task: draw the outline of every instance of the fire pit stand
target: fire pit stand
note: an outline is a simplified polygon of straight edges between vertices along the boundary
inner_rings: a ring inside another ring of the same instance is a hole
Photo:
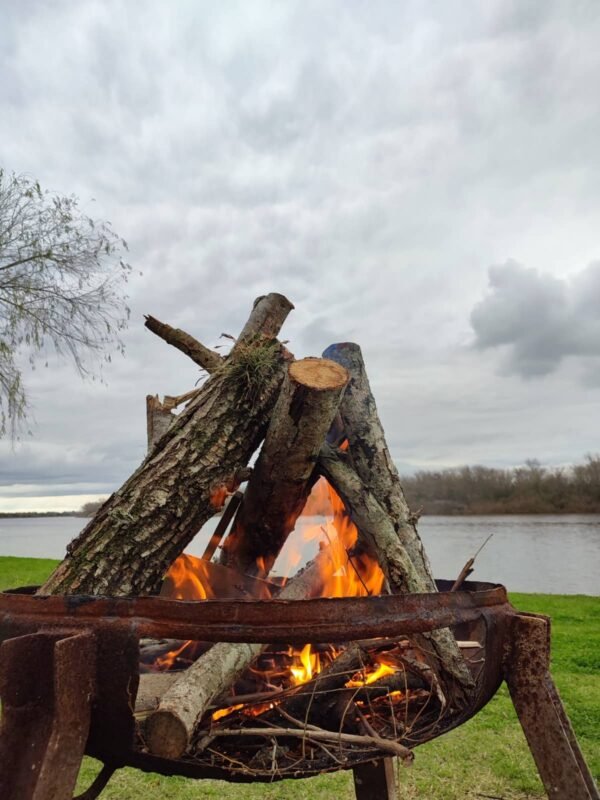
[[[439,594],[285,601],[209,601],[197,603],[150,598],[110,598],[79,596],[36,596],[31,589],[0,593],[0,694],[2,701],[2,725],[0,731],[0,796],[5,800],[71,800],[83,753],[99,758],[106,766],[80,800],[92,800],[97,797],[115,769],[125,766],[171,775],[243,781],[272,780],[278,776],[226,772],[222,767],[155,757],[136,746],[134,708],[139,679],[139,639],[149,636],[208,641],[289,642],[291,630],[296,642],[342,642],[378,637],[408,636],[450,626],[462,639],[484,631],[484,666],[468,707],[439,725],[428,737],[433,738],[467,720],[488,702],[505,679],[548,797],[558,800],[599,800],[599,796],[549,672],[550,624],[548,617],[517,613],[508,602],[505,589],[496,585],[466,582],[464,591],[450,592],[448,582],[439,582]],[[347,766],[353,769],[357,800],[396,797],[391,759],[379,753]]]

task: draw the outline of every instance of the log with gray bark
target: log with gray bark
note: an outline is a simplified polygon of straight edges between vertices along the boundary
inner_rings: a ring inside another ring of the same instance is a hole
[[[348,463],[349,457],[343,452],[326,443],[320,451],[318,466],[320,472],[328,481],[339,495],[359,532],[359,541],[378,562],[384,574],[391,592],[395,594],[431,592],[427,575],[412,562],[387,512],[358,476],[356,470]],[[473,682],[453,635],[448,629],[440,629],[430,633],[412,637],[414,643],[429,657],[428,662],[439,678],[442,690],[449,704],[460,705],[464,698],[464,690],[472,686]]]
[[[169,408],[165,408],[159,399],[158,395],[147,395],[146,400],[147,442],[147,452],[150,453],[161,438],[169,429],[176,418]]]
[[[329,345],[322,356],[331,359],[344,366],[350,372],[350,381],[340,405],[340,416],[343,423],[354,468],[363,485],[379,503],[392,523],[404,548],[426,585],[426,591],[437,591],[430,564],[417,531],[416,523],[404,495],[398,472],[388,448],[374,398],[370,386],[361,350],[358,344],[346,342]]]
[[[348,380],[347,370],[329,359],[306,358],[291,364],[269,424],[267,434],[231,531],[222,548],[220,562],[243,573],[264,576],[268,574],[307,501],[317,456],[336,414],[338,405]]]
[[[415,585],[421,588],[403,588],[402,582],[392,585],[392,591],[406,591],[437,592],[431,567],[416,527],[416,518],[411,512],[403,492],[398,472],[390,453],[369,382],[361,350],[358,344],[346,342],[329,345],[323,353],[324,357],[330,358],[347,368],[351,377],[339,409],[339,413],[348,442],[347,459],[351,459],[352,469],[358,477],[361,485],[377,503],[393,526],[403,550],[413,564],[418,581]],[[470,685],[470,678],[463,659],[450,631],[437,631],[432,640],[435,653],[447,673],[445,682],[450,690],[453,677],[466,686]]]
[[[279,295],[268,295],[258,301],[244,330],[250,329],[248,336],[241,336],[224,363],[206,382],[138,469],[106,502],[82,532],[68,547],[67,556],[42,587],[40,593],[134,595],[157,594],[166,570],[202,526],[215,512],[214,499],[224,485],[231,491],[236,487],[237,478],[264,437],[269,419],[286,372],[289,355],[273,336],[278,320],[282,322],[292,305]],[[264,322],[268,336],[260,334]]]

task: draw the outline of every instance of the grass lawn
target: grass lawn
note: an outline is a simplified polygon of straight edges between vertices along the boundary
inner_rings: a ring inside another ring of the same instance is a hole
[[[523,800],[545,796],[505,687],[481,713],[457,730],[417,749],[415,763],[411,768],[399,770],[400,798],[407,800],[422,798],[429,800],[472,800],[491,797],[506,800]],[[600,774],[600,597],[547,595],[513,594],[510,601],[520,610],[548,614],[553,620],[552,672],[588,763],[597,781]],[[190,800],[203,796],[229,800],[242,798],[249,800],[288,800],[313,797],[319,800],[351,800],[354,796],[351,774],[344,772],[308,780],[243,786],[215,781],[196,782],[181,778],[165,778],[125,769],[113,776],[102,796],[106,800]],[[0,589],[40,583],[57,562],[51,560],[0,557]],[[98,763],[86,758],[80,777],[78,791],[84,791],[98,770]]]

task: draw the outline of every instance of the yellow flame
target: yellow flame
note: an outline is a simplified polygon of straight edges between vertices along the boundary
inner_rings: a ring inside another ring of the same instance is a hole
[[[361,674],[359,678],[353,678],[346,683],[346,687],[360,687],[371,684],[383,677],[393,674],[397,671],[385,664],[379,664],[374,671]]]

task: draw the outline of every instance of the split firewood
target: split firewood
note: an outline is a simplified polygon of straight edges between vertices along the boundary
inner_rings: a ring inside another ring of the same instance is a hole
[[[352,467],[348,464],[344,453],[325,443],[319,455],[319,469],[340,496],[359,532],[359,540],[379,563],[392,593],[397,594],[430,592],[428,580],[411,560],[387,512],[360,479]],[[428,634],[412,637],[413,642],[426,654],[431,653],[435,657],[429,661],[450,699],[460,704],[462,696],[457,687],[470,687],[474,684],[452,634],[448,629],[439,629]],[[446,681],[444,673],[449,676]]]
[[[157,710],[147,720],[145,737],[150,750],[153,754],[169,758],[179,758],[188,747],[196,725],[215,699],[229,689],[267,645],[258,643],[239,643],[219,642],[204,654],[172,683],[163,696]],[[321,593],[324,577],[331,569],[331,559],[328,548],[322,548],[314,561],[288,582],[278,595],[278,599],[293,600],[309,599]],[[268,641],[268,628],[265,628],[265,640]]]
[[[269,573],[288,536],[292,531],[306,503],[317,456],[337,412],[337,408],[348,379],[347,370],[331,360],[315,358],[305,358],[291,364],[271,418],[267,434],[231,531],[222,548],[220,562],[247,574],[264,576]]]
[[[117,492],[112,495],[68,548],[66,557],[41,589],[40,593],[134,595],[157,594],[166,570],[202,526],[214,513],[214,498],[223,485],[235,489],[236,479],[265,435],[270,413],[277,399],[290,357],[274,337],[275,320],[283,320],[285,308],[289,312],[291,304],[279,295],[268,295],[257,303],[245,328],[253,331],[249,338],[241,336],[224,363],[206,382],[138,469]],[[261,336],[260,319],[267,326],[268,336]]]

